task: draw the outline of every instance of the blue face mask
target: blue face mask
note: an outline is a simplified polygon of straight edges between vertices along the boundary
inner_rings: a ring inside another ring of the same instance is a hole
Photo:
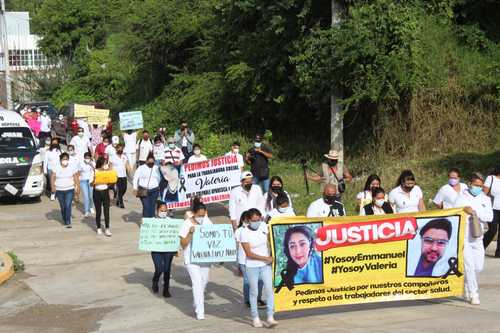
[[[255,148],[260,148],[261,146],[261,142],[255,142],[254,144]]]
[[[253,222],[255,221],[250,221],[248,226],[249,226],[250,229],[255,231],[259,229],[261,222],[262,221]]]
[[[470,193],[475,197],[482,193],[482,188],[478,186],[471,186],[469,190]]]

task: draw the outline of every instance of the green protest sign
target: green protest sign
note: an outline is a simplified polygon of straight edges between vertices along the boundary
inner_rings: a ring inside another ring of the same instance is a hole
[[[184,220],[179,219],[161,218],[144,218],[141,226],[139,240],[139,250],[153,252],[176,252],[179,248],[180,239],[179,236],[179,230]]]

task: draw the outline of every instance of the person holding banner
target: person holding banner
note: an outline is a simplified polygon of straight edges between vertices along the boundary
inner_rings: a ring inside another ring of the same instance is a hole
[[[482,190],[484,185],[484,177],[479,173],[474,173],[470,179],[470,184],[469,188],[463,191],[455,203],[455,207],[464,207],[465,212],[468,214],[465,229],[464,255],[465,283],[464,297],[473,305],[479,305],[480,303],[477,274],[483,270],[485,252],[483,244],[483,224],[493,220],[493,212],[490,198],[484,194]]]
[[[262,221],[262,214],[258,209],[253,208],[248,211],[249,219],[249,225],[241,233],[240,240],[246,256],[246,272],[250,287],[250,306],[253,327],[259,328],[264,326],[259,317],[257,304],[259,279],[263,281],[264,289],[267,305],[267,319],[264,323],[265,326],[270,328],[275,326],[279,323],[274,319],[274,300],[273,277],[272,268],[273,258],[270,253],[269,246],[269,230],[267,224]]]
[[[186,219],[179,232],[181,246],[183,249],[184,259],[184,263],[191,279],[192,286],[193,300],[194,308],[197,320],[205,320],[204,312],[204,297],[205,289],[209,279],[210,264],[191,264],[191,242],[193,237],[193,233],[196,232],[195,226],[204,225],[211,225],[212,223],[208,217],[206,207],[197,196],[193,201],[192,208],[193,217]]]
[[[411,170],[403,170],[399,177],[396,186],[389,194],[389,201],[394,209],[395,213],[407,213],[425,211],[425,205],[423,199],[423,193],[420,187],[416,183],[415,177]]]
[[[231,151],[230,151],[224,155],[227,156],[236,156],[238,163],[239,168],[240,166],[240,171],[243,172],[244,166],[245,165],[243,157],[241,153],[240,152],[240,143],[236,141],[234,142],[233,142],[231,147]]]
[[[241,181],[241,186],[238,186],[232,189],[230,193],[229,206],[229,214],[232,225],[235,230],[238,224],[237,222],[243,212],[251,208],[257,208],[262,214],[265,212],[264,207],[264,200],[261,188],[257,185],[253,185],[253,177],[252,172],[246,171],[241,173],[240,179]]]
[[[158,166],[155,165],[154,155],[150,152],[146,159],[146,163],[140,166],[137,169],[134,175],[133,182],[134,195],[140,198],[143,207],[142,214],[143,217],[154,217],[155,213],[155,205],[159,195],[160,172]]]
[[[368,215],[376,215],[393,214],[393,210],[390,204],[386,200],[386,194],[384,189],[380,187],[377,187],[372,190],[372,192],[370,196],[372,199],[371,203],[364,206],[361,209],[360,216]]]
[[[309,217],[330,217],[345,216],[346,212],[345,208],[343,204],[339,199],[337,195],[337,186],[333,184],[325,184],[323,192],[323,197],[311,203],[308,208],[306,216]]]
[[[92,182],[94,188],[93,193],[93,199],[96,212],[96,227],[98,236],[102,234],[101,223],[101,213],[104,213],[105,227],[105,234],[107,237],[111,237],[110,226],[110,218],[109,213],[110,205],[109,186],[115,184],[117,180],[117,176],[116,171],[111,169],[109,164],[103,156],[100,156],[96,161],[94,181]]]
[[[296,215],[293,209],[290,204],[290,200],[288,195],[283,192],[279,193],[276,199],[276,207],[268,213],[267,212],[266,223],[273,218],[278,217],[287,217],[296,216]]]

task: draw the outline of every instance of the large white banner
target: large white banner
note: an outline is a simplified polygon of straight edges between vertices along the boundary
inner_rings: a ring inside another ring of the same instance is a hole
[[[168,183],[167,187],[162,195],[162,199],[166,202],[169,209],[188,208],[191,200],[195,195],[201,197],[204,203],[209,203],[225,201],[229,200],[229,194],[232,189],[240,184],[240,170],[236,156],[222,156],[210,160],[182,165],[179,169],[171,164],[161,167],[162,174]]]

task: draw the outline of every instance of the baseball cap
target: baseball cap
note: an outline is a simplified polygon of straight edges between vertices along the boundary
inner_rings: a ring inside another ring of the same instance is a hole
[[[252,178],[253,176],[253,174],[249,171],[245,171],[241,173],[240,180],[243,180],[247,178]]]

